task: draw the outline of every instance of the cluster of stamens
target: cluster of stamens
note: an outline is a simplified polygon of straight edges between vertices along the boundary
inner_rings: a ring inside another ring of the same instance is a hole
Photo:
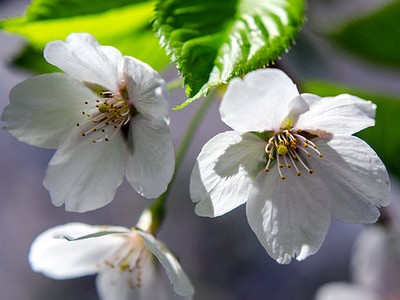
[[[265,149],[268,159],[265,169],[267,173],[270,169],[270,164],[276,159],[277,161],[279,174],[282,180],[286,179],[282,172],[282,168],[286,167],[289,169],[293,167],[297,176],[302,176],[301,169],[306,170],[309,174],[313,174],[314,170],[307,165],[306,159],[312,157],[312,153],[321,157],[324,155],[317,149],[317,145],[299,133],[284,130],[283,132],[276,134],[269,139]]]
[[[109,268],[113,269],[117,267],[121,272],[128,272],[132,274],[132,275],[128,277],[128,286],[131,288],[140,288],[142,285],[143,270],[143,266],[144,260],[148,259],[149,252],[144,248],[139,249],[133,245],[134,241],[129,240],[128,236],[126,244],[125,244],[110,256],[103,261],[104,265]],[[129,248],[128,252],[124,252]]]
[[[131,109],[126,99],[119,95],[111,92],[101,92],[101,99],[89,100],[85,100],[84,103],[88,108],[84,111],[82,111],[82,115],[88,119],[83,123],[77,123],[76,126],[85,128],[81,136],[91,136],[93,144],[100,141],[108,141],[117,133],[119,129],[130,121],[131,115]]]

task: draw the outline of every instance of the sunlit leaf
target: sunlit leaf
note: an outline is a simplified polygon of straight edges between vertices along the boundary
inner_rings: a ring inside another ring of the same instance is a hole
[[[370,144],[372,148],[376,151],[387,167],[393,174],[400,176],[400,161],[399,157],[400,149],[400,120],[399,116],[400,112],[400,98],[395,98],[390,96],[386,96],[381,93],[365,91],[359,88],[352,87],[341,84],[330,83],[326,82],[307,82],[302,87],[303,91],[313,93],[322,96],[334,96],[340,94],[347,93],[352,94],[373,102],[377,105],[376,126],[365,129],[356,135]]]
[[[32,20],[48,19],[65,18],[73,16],[78,16],[88,14],[95,14],[103,12],[107,10],[142,2],[148,2],[148,0],[115,0],[111,1],[107,0],[84,0],[86,1],[78,0],[33,0],[27,9],[26,14],[27,19]]]
[[[360,18],[355,19],[350,21],[334,31],[331,35],[332,39],[340,46],[357,55],[371,61],[393,67],[400,67],[400,1],[395,1],[377,11]]]
[[[241,76],[255,69],[267,66],[289,48],[301,27],[304,16],[304,1],[300,0],[227,0],[223,1],[207,0],[160,0],[157,5],[155,27],[163,45],[172,59],[177,65],[183,77],[189,99],[178,108],[181,108],[196,99],[208,93],[211,87],[228,82],[232,77]]]
[[[95,36],[101,44],[117,47],[125,55],[130,55],[148,63],[157,69],[163,69],[168,63],[168,59],[165,54],[163,49],[160,48],[159,43],[152,30],[151,23],[154,11],[154,4],[148,1],[144,2],[132,1],[137,3],[131,5],[127,5],[95,14],[88,14],[76,16],[68,18],[61,18],[45,19],[43,16],[44,8],[41,13],[38,13],[41,19],[36,19],[31,16],[19,17],[5,20],[0,23],[0,29],[10,32],[19,34],[25,37],[28,41],[31,48],[40,53],[43,49],[47,42],[54,40],[63,40],[70,32],[88,32]],[[34,52],[30,57],[28,52],[23,54],[27,59],[34,58]],[[50,8],[47,13],[53,12]],[[119,4],[122,0],[116,2]]]

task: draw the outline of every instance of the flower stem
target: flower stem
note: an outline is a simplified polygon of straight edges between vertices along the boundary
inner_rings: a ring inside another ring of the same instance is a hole
[[[156,199],[149,208],[145,210],[139,220],[139,224],[142,219],[146,219],[148,223],[152,223],[144,227],[148,227],[150,233],[155,234],[160,227],[164,217],[165,213],[165,203],[177,174],[179,170],[185,155],[198,128],[207,111],[210,107],[214,99],[213,95],[209,95],[211,96],[204,98],[198,109],[190,123],[182,140],[176,154],[175,168],[173,176],[165,192]]]
[[[183,80],[182,78],[178,78],[174,80],[167,83],[167,89],[168,91],[172,91],[183,87]]]

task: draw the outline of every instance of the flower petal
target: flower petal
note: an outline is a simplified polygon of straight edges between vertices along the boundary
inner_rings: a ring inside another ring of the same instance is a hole
[[[166,91],[165,81],[159,76],[157,72],[148,65],[132,57],[124,57],[124,74],[127,85],[129,97],[130,101],[139,112],[150,118],[162,121],[169,122],[169,108],[166,96],[167,92]]]
[[[126,176],[128,181],[135,190],[143,196],[147,198],[155,198],[162,194],[166,189],[173,175],[175,158],[172,140],[168,125],[164,122],[156,123],[143,116],[138,115],[134,117],[131,122],[128,142],[130,146],[126,172]]]
[[[345,94],[334,97],[329,97],[321,98],[315,95],[307,94],[301,94],[302,98],[307,102],[310,107],[310,109],[299,116],[295,129],[299,129],[313,133],[317,133],[321,131],[330,133],[331,134],[352,134],[370,126],[374,126],[375,122],[375,115],[376,105],[371,102],[351,95]]]
[[[363,286],[341,282],[336,282],[334,283],[330,283],[326,284],[319,288],[316,295],[315,300],[377,300],[382,299],[376,295]]]
[[[29,256],[29,261],[32,269],[54,279],[68,279],[97,273],[99,269],[101,260],[121,245],[125,241],[120,236],[114,235],[109,235],[95,238],[73,241],[69,241],[63,236],[72,236],[76,237],[95,233],[99,231],[105,231],[104,227],[91,226],[83,223],[70,223],[58,226],[48,229],[37,237],[32,244]],[[110,227],[110,231],[116,228]]]
[[[53,204],[57,206],[64,204],[67,211],[83,212],[96,209],[105,205],[113,200],[117,187],[121,185],[124,177],[127,151],[122,135],[118,134],[113,137],[109,142],[99,142],[94,144],[87,137],[83,137],[74,133],[56,152],[49,164],[44,181],[44,184],[50,193]]]
[[[379,211],[377,207],[389,205],[391,194],[388,174],[385,167],[380,159],[369,145],[357,137],[344,135],[336,135],[332,140],[328,141],[321,139],[315,141],[318,148],[323,154],[323,158],[318,157],[309,160],[311,167],[315,169],[315,175],[322,177],[329,191],[330,199],[332,207],[332,214],[337,218],[343,221],[353,223],[368,223],[375,222],[379,215]]]
[[[165,269],[168,277],[176,293],[182,296],[190,296],[194,294],[194,289],[189,279],[183,270],[177,259],[163,243],[155,239],[151,234],[139,230],[135,232],[144,239],[146,248],[154,255]]]
[[[112,47],[102,46],[98,43],[94,37],[86,33],[73,33],[67,37],[66,42],[62,41],[54,41],[47,44],[44,50],[44,58],[50,63],[56,66],[74,78],[83,81],[97,84],[113,92],[118,92],[119,88],[120,76],[121,65],[123,62],[122,54],[116,49]]]
[[[277,69],[270,69],[257,70],[249,73],[243,79],[235,78],[231,80],[225,93],[220,108],[220,112],[222,121],[235,130],[240,132],[259,131],[257,132],[279,130],[282,121],[289,112],[288,107],[289,102],[299,94],[295,84],[292,81],[285,73]]]
[[[64,74],[55,73],[53,74],[46,74],[30,78],[16,85],[10,92],[10,103],[5,109],[2,115],[2,120],[7,122],[6,129],[19,140],[35,146],[47,148],[56,148],[64,141],[68,133],[76,127],[76,123],[80,119],[85,99],[93,99],[97,96],[79,82]]]
[[[397,226],[386,225],[380,226],[367,226],[358,237],[354,245],[354,249],[351,262],[352,277],[354,281],[363,286],[369,287],[371,289],[382,295],[382,299],[399,299],[400,295],[399,279],[400,277],[400,233]]]
[[[276,164],[267,174],[259,175],[254,193],[249,198],[246,208],[248,221],[252,229],[270,256],[279,263],[286,264],[290,262],[292,257],[302,260],[316,252],[320,247],[326,235],[330,221],[329,202],[325,200],[326,190],[321,187],[320,179],[313,175],[306,174],[298,177],[292,169],[286,169],[286,181],[280,178]]]
[[[203,216],[216,217],[224,214],[239,206],[247,201],[254,180],[259,170],[263,170],[265,163],[265,147],[266,143],[255,135],[250,133],[243,134],[233,131],[228,131],[219,134],[206,143],[198,157],[196,165],[191,175],[190,192],[193,202],[198,202],[195,210],[196,214]]]

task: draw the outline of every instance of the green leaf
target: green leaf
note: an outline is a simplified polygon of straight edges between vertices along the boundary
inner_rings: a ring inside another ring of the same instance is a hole
[[[255,69],[267,66],[289,48],[301,27],[304,17],[304,1],[300,0],[226,0],[222,1],[208,0],[159,0],[156,9],[156,17],[154,25],[162,44],[166,49],[171,58],[175,62],[183,77],[187,95],[190,98],[176,109],[179,109],[208,93],[211,87],[222,84],[226,84],[232,77],[241,76]]]
[[[165,67],[169,61],[163,50],[160,47],[157,39],[152,31],[151,22],[154,11],[154,3],[148,1],[136,3],[109,10],[95,14],[78,15],[73,17],[63,17],[60,13],[56,14],[57,18],[49,19],[44,17],[43,12],[52,13],[51,9],[48,10],[36,8],[37,15],[34,14],[33,5],[27,10],[32,12],[24,17],[19,17],[5,20],[0,23],[0,29],[10,32],[19,34],[25,37],[29,43],[29,49],[35,50],[31,53],[23,53],[24,64],[19,65],[31,67],[34,65],[36,70],[40,62],[36,53],[41,53],[44,47],[49,41],[58,40],[64,40],[69,33],[74,32],[88,32],[95,36],[102,45],[111,45],[117,48],[125,55],[130,55],[148,63],[154,68],[159,70]],[[36,62],[29,62],[29,59],[34,59]],[[46,3],[44,0],[35,2]],[[81,1],[78,3],[85,3],[85,1]],[[123,1],[119,0],[118,3]]]
[[[27,9],[25,15],[28,20],[42,20],[49,19],[66,18],[76,16],[101,13],[107,10],[142,2],[148,2],[148,0],[115,0],[111,1],[107,0],[84,0],[86,1],[78,0],[33,0]]]
[[[400,161],[399,157],[400,149],[400,120],[399,116],[400,110],[400,99],[374,92],[364,90],[357,88],[335,83],[321,82],[306,82],[302,87],[303,91],[313,93],[322,96],[334,96],[340,94],[347,93],[352,94],[373,102],[377,104],[376,125],[357,133],[358,136],[370,144],[372,148],[376,151],[385,164],[389,171],[400,178]]]
[[[375,12],[355,20],[350,21],[331,33],[332,40],[345,49],[359,56],[371,61],[393,67],[400,67],[400,28],[399,24],[400,16],[400,1],[397,0]]]
[[[17,56],[12,57],[11,62],[12,66],[31,71],[38,74],[43,73],[59,72],[58,68],[46,62],[46,60],[44,59],[42,51],[39,51],[28,44],[27,46],[23,47],[20,52],[15,55]]]

